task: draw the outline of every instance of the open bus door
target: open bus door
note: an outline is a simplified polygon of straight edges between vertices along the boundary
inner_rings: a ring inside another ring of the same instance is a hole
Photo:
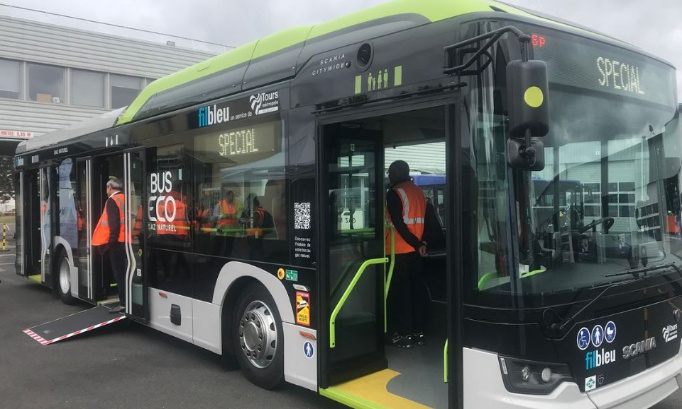
[[[26,170],[20,174],[22,188],[20,208],[18,215],[17,227],[20,232],[31,232],[31,234],[18,235],[19,256],[17,260],[17,273],[28,277],[34,281],[52,286],[52,273],[50,268],[51,260],[51,245],[53,221],[53,213],[50,206],[51,178],[53,169],[49,167]]]
[[[125,236],[130,239],[126,241],[125,252],[127,261],[126,278],[126,313],[136,319],[143,321],[148,320],[147,295],[147,281],[144,266],[144,240],[145,232],[144,213],[145,205],[143,192],[144,184],[144,149],[134,150],[96,158],[94,166],[98,170],[95,174],[99,176],[94,185],[92,197],[92,217],[93,227],[101,213],[107,198],[104,193],[106,184],[110,177],[118,177],[123,183],[125,226]],[[92,280],[101,292],[96,299],[106,299],[110,296],[115,298],[118,292],[110,268],[109,260],[98,256],[96,248],[92,248],[93,259]]]
[[[321,328],[327,327],[328,339],[324,339],[322,362],[324,386],[329,386],[384,369],[388,365],[384,353],[383,270],[385,262],[383,246],[383,150],[379,132],[348,128],[338,125],[330,125],[325,128],[322,143],[320,176],[321,184],[321,204],[326,220],[322,224],[327,228],[320,232],[324,256],[320,270],[327,318]]]

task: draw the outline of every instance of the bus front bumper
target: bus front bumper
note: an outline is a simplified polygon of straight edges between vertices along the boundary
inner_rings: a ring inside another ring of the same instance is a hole
[[[464,408],[529,409],[544,409],[550,407],[554,409],[639,409],[649,407],[659,402],[682,387],[682,354],[678,353],[675,357],[653,368],[602,388],[586,393],[580,391],[577,384],[572,382],[563,382],[549,395],[528,395],[509,392],[504,385],[497,354],[485,351],[465,348],[463,352],[464,358]]]

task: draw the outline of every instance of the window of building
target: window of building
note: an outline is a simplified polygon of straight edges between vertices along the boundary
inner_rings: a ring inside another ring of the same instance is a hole
[[[30,100],[39,102],[58,103],[64,103],[64,75],[65,69],[61,67],[49,66],[47,65],[28,63],[28,87]]]
[[[111,77],[111,108],[114,109],[123,107],[129,105],[139,93],[142,88],[143,79],[136,77],[112,74]]]
[[[91,71],[75,70],[71,70],[71,81],[70,85],[71,89],[70,102],[73,105],[79,105],[103,108],[105,103],[104,92],[104,84],[105,74]]]
[[[0,97],[5,98],[20,99],[21,69],[21,62],[15,61],[0,59]]]

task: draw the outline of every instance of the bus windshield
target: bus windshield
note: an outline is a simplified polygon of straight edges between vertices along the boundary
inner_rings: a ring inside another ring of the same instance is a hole
[[[500,87],[499,73],[483,73],[481,91],[468,103],[480,106],[473,135],[478,181],[478,277],[473,283],[479,294],[537,295],[542,305],[558,301],[552,295],[603,286],[634,277],[637,271],[665,266],[672,272],[682,265],[680,182],[681,133],[678,124],[674,69],[661,62],[630,51],[576,36],[553,32],[542,28],[542,46],[534,48],[535,58],[547,62],[550,87],[550,132],[540,139],[544,145],[544,170],[530,172],[501,167],[499,161],[505,161],[505,144],[487,138],[506,137],[505,120],[491,91]],[[536,29],[527,26],[528,33],[537,33]]]

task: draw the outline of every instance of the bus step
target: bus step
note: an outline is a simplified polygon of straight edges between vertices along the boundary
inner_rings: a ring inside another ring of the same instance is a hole
[[[110,314],[110,307],[106,306],[99,306],[26,329],[22,331],[44,346],[102,327],[125,319],[126,315],[122,313]]]

